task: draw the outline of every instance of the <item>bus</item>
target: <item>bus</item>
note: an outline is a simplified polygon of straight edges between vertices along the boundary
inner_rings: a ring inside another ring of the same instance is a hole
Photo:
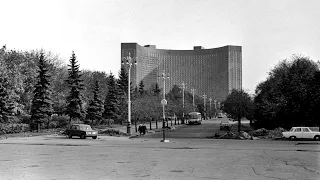
[[[201,118],[201,113],[197,112],[192,112],[188,113],[188,124],[201,124],[202,119]]]

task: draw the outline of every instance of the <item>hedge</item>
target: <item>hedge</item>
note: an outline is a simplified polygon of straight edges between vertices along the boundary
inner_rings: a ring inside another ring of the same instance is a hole
[[[4,124],[0,123],[0,135],[6,134],[19,133],[26,132],[30,131],[30,126],[27,124],[20,123]]]

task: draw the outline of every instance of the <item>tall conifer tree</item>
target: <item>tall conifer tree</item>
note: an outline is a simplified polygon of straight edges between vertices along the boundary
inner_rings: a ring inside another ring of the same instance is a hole
[[[119,73],[118,86],[119,91],[119,95],[126,95],[128,91],[128,75],[125,69],[126,68],[121,67],[121,69]]]
[[[115,78],[113,74],[111,73],[108,78],[108,91],[107,95],[105,99],[104,106],[104,110],[103,117],[107,119],[117,119],[119,116],[119,107],[118,94],[118,90]]]
[[[52,106],[53,104],[51,97],[50,76],[48,73],[48,65],[43,54],[44,53],[41,53],[39,59],[38,67],[39,69],[38,71],[37,82],[35,86],[34,95],[32,102],[31,111],[31,119],[33,124],[33,128],[35,128],[34,125],[38,124],[38,131],[41,125],[41,124],[45,122],[45,121],[49,122],[49,119],[52,114],[53,110]]]
[[[76,57],[74,52],[72,52],[72,55],[69,61],[71,63],[69,64],[68,65],[68,79],[66,80],[69,85],[70,89],[70,92],[67,98],[67,105],[66,112],[70,117],[70,124],[72,119],[78,119],[78,120],[82,118],[84,114],[84,111],[82,105],[83,104],[82,99],[82,95],[81,91],[83,90],[83,86],[81,77],[81,73],[79,69],[78,61],[76,61]]]
[[[154,95],[159,95],[161,91],[157,82],[154,86],[153,91]]]
[[[138,90],[141,95],[144,94],[145,90],[144,91],[144,86],[143,81],[140,81],[139,86],[139,90]]]
[[[95,81],[95,86],[93,92],[93,99],[90,101],[89,106],[87,110],[87,114],[86,118],[91,120],[92,124],[97,124],[100,120],[101,122],[103,110],[103,103],[101,99],[100,98],[100,86],[98,81]]]

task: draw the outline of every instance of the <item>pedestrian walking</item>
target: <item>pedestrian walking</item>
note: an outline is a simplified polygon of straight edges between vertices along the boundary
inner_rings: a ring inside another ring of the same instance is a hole
[[[147,130],[147,128],[145,124],[143,124],[142,127],[142,132],[144,136]]]
[[[143,130],[142,131],[143,127],[142,129],[142,124],[139,124],[138,130],[141,137],[141,135]]]

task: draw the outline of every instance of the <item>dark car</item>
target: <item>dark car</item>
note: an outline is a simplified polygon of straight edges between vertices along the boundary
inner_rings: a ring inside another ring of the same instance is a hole
[[[93,130],[92,129],[90,125],[84,124],[74,124],[70,126],[71,127],[67,129],[65,133],[69,138],[72,138],[73,136],[77,136],[81,138],[81,139],[85,139],[87,137],[92,137],[93,139],[97,139],[98,133],[97,131]]]

